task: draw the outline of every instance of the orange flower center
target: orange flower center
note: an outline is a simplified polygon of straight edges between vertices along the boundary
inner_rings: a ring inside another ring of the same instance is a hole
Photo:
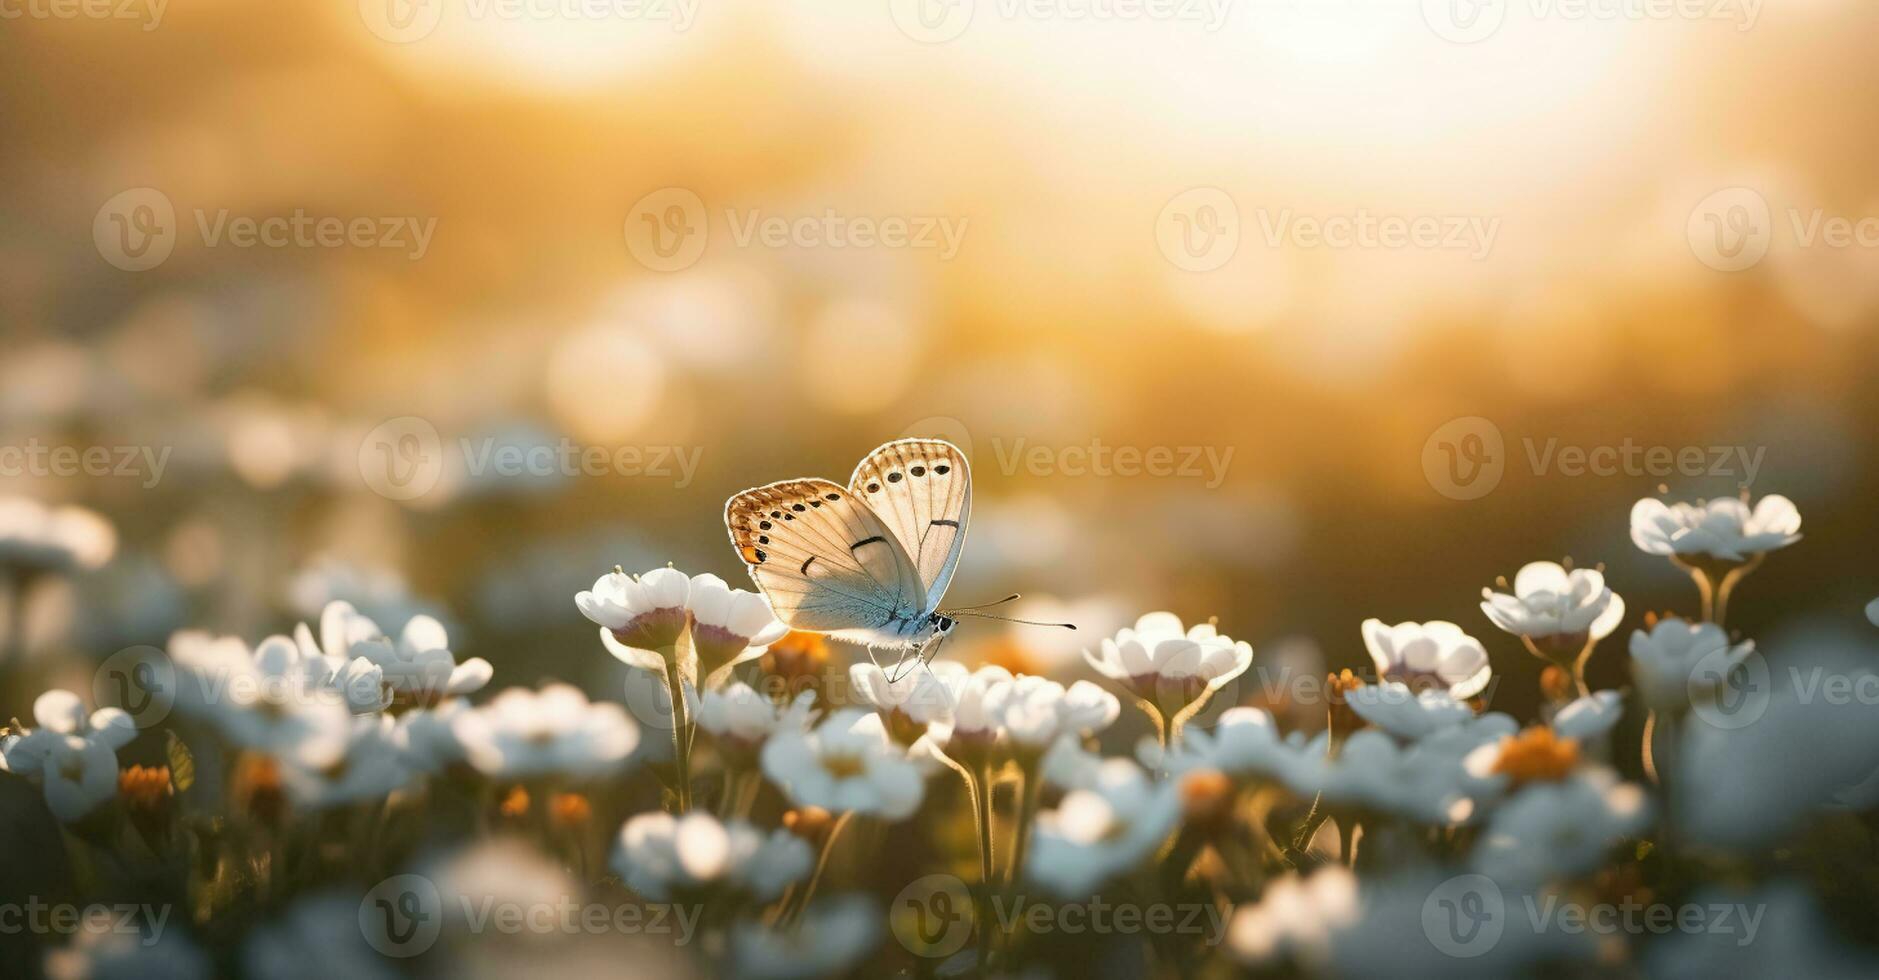
[[[1537,781],[1556,781],[1562,779],[1578,765],[1579,747],[1577,740],[1557,738],[1549,727],[1535,726],[1516,735],[1504,738],[1501,743],[1501,752],[1492,770],[1494,774],[1507,775],[1516,785]]]

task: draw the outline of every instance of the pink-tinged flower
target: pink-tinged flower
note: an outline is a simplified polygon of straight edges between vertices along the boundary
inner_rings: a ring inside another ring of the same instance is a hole
[[[664,672],[663,656],[657,652],[674,647],[689,623],[688,601],[692,580],[682,572],[668,567],[653,570],[639,576],[629,576],[617,570],[598,579],[591,590],[576,595],[577,608],[590,620],[602,627],[601,638],[611,653],[628,664],[657,672]]]
[[[1432,690],[1444,692],[1459,701],[1474,697],[1484,689],[1492,675],[1486,652],[1479,641],[1464,632],[1455,624],[1446,621],[1406,622],[1390,626],[1373,617],[1362,624],[1362,631],[1366,647],[1373,659],[1380,680],[1398,682],[1417,692]]]
[[[780,639],[789,631],[777,618],[763,595],[740,589],[732,589],[718,575],[702,574],[690,578],[687,606],[693,645],[699,659],[699,674],[706,677],[724,668],[759,656],[768,645]]]
[[[1524,565],[1516,575],[1510,594],[1483,588],[1481,610],[1496,626],[1509,634],[1534,639],[1564,637],[1581,646],[1586,639],[1600,640],[1616,629],[1626,610],[1622,598],[1607,587],[1600,570],[1579,568],[1569,570],[1556,562],[1540,561]]]
[[[1641,550],[1654,555],[1692,558],[1705,556],[1721,562],[1744,563],[1761,554],[1789,546],[1800,539],[1801,517],[1792,502],[1783,495],[1766,495],[1751,509],[1745,499],[1731,497],[1688,503],[1667,504],[1654,498],[1639,499],[1631,511],[1631,538]]]

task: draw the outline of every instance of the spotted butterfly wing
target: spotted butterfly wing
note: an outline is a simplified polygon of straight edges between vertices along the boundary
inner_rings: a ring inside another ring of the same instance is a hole
[[[794,628],[822,632],[873,645],[904,644],[925,625],[927,600],[920,576],[898,537],[859,496],[828,480],[799,478],[739,492],[727,502],[725,516],[730,537],[753,580],[765,594],[779,619]]]
[[[856,468],[848,490],[866,503],[893,532],[917,569],[929,613],[936,609],[950,583],[963,550],[971,504],[971,475],[965,455],[955,446],[943,440],[915,438],[889,442],[869,454]]]

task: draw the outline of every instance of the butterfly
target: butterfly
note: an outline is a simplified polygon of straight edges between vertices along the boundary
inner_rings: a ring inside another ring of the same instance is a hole
[[[825,633],[868,646],[871,659],[876,648],[898,649],[900,656],[890,680],[899,681],[910,653],[919,664],[928,663],[955,626],[957,614],[976,615],[983,605],[948,611],[938,608],[961,558],[971,508],[972,484],[969,463],[959,448],[944,440],[915,438],[892,441],[870,452],[858,465],[846,486],[815,478],[780,481],[738,493],[726,501],[725,520],[732,543],[779,619],[794,629]]]

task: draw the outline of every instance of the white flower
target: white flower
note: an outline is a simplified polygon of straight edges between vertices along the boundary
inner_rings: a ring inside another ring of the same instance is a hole
[[[713,736],[720,750],[728,754],[740,768],[755,765],[763,746],[777,732],[802,732],[814,711],[816,692],[807,690],[801,692],[792,704],[781,705],[740,681],[719,689],[707,689],[700,698],[694,715],[698,726]]]
[[[1000,722],[992,710],[1005,700],[1001,689],[1012,684],[1014,679],[1008,671],[993,664],[980,667],[967,676],[957,692],[950,731],[946,733],[945,751],[962,764],[975,767],[987,763],[1000,740]]]
[[[1240,904],[1235,910],[1227,932],[1227,942],[1234,955],[1248,966],[1262,966],[1278,960],[1316,971],[1329,959],[1333,932],[1348,927],[1359,918],[1358,880],[1348,869],[1334,865],[1320,869],[1308,877],[1291,872],[1268,883],[1257,904]]]
[[[906,669],[898,680],[890,682],[887,672],[872,662],[850,665],[850,681],[860,698],[879,713],[889,735],[904,745],[911,745],[927,734],[929,726],[951,724],[957,693],[968,683],[968,670],[954,661],[942,661],[923,668]]]
[[[409,784],[417,773],[408,756],[394,719],[384,715],[365,715],[350,719],[344,750],[337,762],[319,767],[294,764],[281,767],[282,780],[289,797],[296,805],[316,810],[358,802],[381,799]]]
[[[327,660],[309,657],[287,637],[271,636],[252,652],[241,639],[186,631],[172,637],[169,654],[178,672],[177,709],[210,722],[234,745],[264,752],[295,764],[317,768],[335,763],[345,749],[349,711],[340,692],[331,687]]]
[[[116,551],[117,539],[115,530],[108,520],[92,511],[76,506],[48,507],[31,497],[0,497],[0,566],[11,566],[30,572],[61,572],[96,569],[106,564]]]
[[[1752,640],[1732,647],[1726,634],[1720,626],[1707,622],[1694,624],[1672,617],[1660,621],[1648,631],[1634,631],[1629,642],[1633,676],[1641,699],[1651,710],[1678,713],[1691,708],[1693,696],[1702,695],[1755,650]],[[1698,666],[1704,665],[1699,677]]]
[[[117,708],[103,708],[87,714],[82,701],[77,695],[64,690],[54,689],[44,693],[35,700],[32,713],[38,725],[44,730],[64,735],[73,735],[102,742],[113,750],[121,748],[136,737],[137,731],[134,721],[126,712]]]
[[[1103,639],[1099,652],[1085,650],[1085,659],[1096,671],[1134,691],[1138,696],[1165,710],[1177,710],[1211,689],[1216,690],[1245,672],[1254,655],[1251,646],[1218,633],[1210,622],[1184,629],[1181,620],[1170,612],[1153,612],[1140,617],[1133,628],[1122,628],[1113,639]]]
[[[1445,691],[1427,689],[1418,691],[1403,682],[1389,681],[1380,684],[1366,685],[1345,693],[1346,704],[1361,718],[1380,729],[1401,738],[1418,739],[1440,730],[1458,725],[1473,717],[1472,709]]]
[[[1496,626],[1511,634],[1537,639],[1553,637],[1599,640],[1610,634],[1624,616],[1624,600],[1607,587],[1600,570],[1579,568],[1568,571],[1556,562],[1540,561],[1524,565],[1515,576],[1512,595],[1484,588],[1481,609]]]
[[[1323,802],[1365,808],[1436,826],[1464,824],[1478,817],[1482,800],[1498,793],[1498,787],[1470,777],[1462,761],[1474,749],[1509,734],[1517,727],[1510,717],[1496,713],[1446,729],[1408,746],[1380,733],[1364,729],[1350,735],[1335,760],[1298,768],[1292,788],[1303,796],[1321,792]],[[1325,750],[1322,734],[1307,750],[1306,759],[1321,759]]]
[[[1291,783],[1300,769],[1305,740],[1296,733],[1290,738],[1280,736],[1271,715],[1261,708],[1236,707],[1225,711],[1212,731],[1193,727],[1186,730],[1179,745],[1163,750],[1157,740],[1145,737],[1138,747],[1137,756],[1148,768],[1176,775],[1198,770],[1213,770],[1238,778],[1254,777]]]
[[[584,693],[568,684],[549,684],[538,692],[522,688],[507,688],[487,704],[458,718],[454,728],[471,764],[485,773],[507,779],[561,774],[576,778],[598,777],[618,771],[639,742],[638,728],[619,704],[588,701]]]
[[[767,834],[741,819],[725,824],[709,814],[692,813],[676,818],[662,811],[636,815],[623,826],[612,864],[630,889],[651,901],[693,900],[705,889],[721,887],[734,890],[747,900],[762,903],[775,899],[789,885],[806,877],[815,857],[806,841],[780,828]]]
[[[1618,691],[1605,690],[1597,692],[1577,699],[1563,707],[1556,713],[1552,721],[1552,727],[1557,737],[1589,742],[1605,735],[1623,717],[1622,697]]]
[[[729,942],[734,975],[759,980],[803,980],[844,975],[879,943],[881,913],[870,899],[857,895],[830,899],[811,906],[792,930],[784,931],[754,920],[737,922],[730,931]]]
[[[1153,853],[1179,822],[1182,808],[1174,781],[1153,781],[1138,765],[1126,759],[1106,759],[1087,787],[1069,790],[1055,810],[1039,814],[1024,876],[1064,899],[1087,899],[1105,880],[1132,869]]]
[[[1709,889],[1692,896],[1691,907],[1707,909],[1736,908],[1757,919],[1753,926],[1745,918],[1734,923],[1735,927],[1686,930],[1650,945],[1643,954],[1644,975],[1665,980],[1709,980],[1716,977],[1790,976],[1822,980],[1864,980],[1879,974],[1879,960],[1864,947],[1849,942],[1836,929],[1807,885],[1799,881],[1779,880],[1748,894]]]
[[[780,732],[772,736],[762,749],[761,764],[766,777],[784,791],[795,806],[818,806],[833,812],[853,811],[898,820],[911,815],[921,802],[924,788],[920,769],[892,744],[873,714],[856,709],[845,709],[832,713],[810,732]]]
[[[1037,757],[1061,736],[1087,734],[1107,728],[1118,717],[1120,705],[1115,696],[1087,681],[1077,681],[1067,689],[1062,684],[1040,677],[1021,674],[1009,683],[994,685],[986,691],[983,706],[986,716],[993,718],[1016,750]]]
[[[409,763],[418,770],[429,773],[443,772],[453,765],[467,761],[466,751],[457,734],[457,721],[474,710],[465,698],[451,698],[431,707],[414,707],[397,717],[398,736],[406,750]]]
[[[1361,625],[1366,647],[1373,659],[1380,681],[1399,681],[1415,691],[1440,690],[1461,701],[1474,697],[1486,687],[1492,673],[1487,655],[1481,644],[1455,624],[1446,621],[1406,622],[1390,626],[1372,617]]]
[[[54,817],[64,823],[76,822],[115,797],[118,789],[118,771],[116,754],[107,742],[71,735],[52,735],[46,743],[39,773],[46,804]]]
[[[663,674],[664,661],[659,651],[674,647],[690,622],[687,606],[692,580],[682,572],[669,568],[656,569],[634,578],[618,571],[599,577],[591,591],[583,591],[576,595],[576,604],[584,616],[601,627],[602,642],[610,652],[628,664]]]
[[[395,643],[376,624],[345,601],[333,601],[322,610],[320,642],[315,644],[310,628],[300,623],[294,637],[304,657],[325,659],[333,674],[335,687],[344,692],[355,714],[385,709],[395,696],[416,704],[432,704],[444,698],[471,694],[485,686],[494,672],[489,662],[476,657],[459,664],[450,650],[446,630],[435,618],[420,614],[409,619]]]
[[[1354,922],[1333,924],[1328,967],[1318,973],[1340,977],[1442,978],[1452,980],[1526,977],[1545,974],[1550,966],[1576,975],[1575,965],[1590,962],[1606,936],[1554,914],[1558,896],[1538,896],[1438,867],[1413,864],[1409,869],[1363,876],[1359,884],[1360,917]],[[1486,911],[1500,930],[1490,933],[1486,918],[1475,918]],[[1488,899],[1486,909],[1473,908],[1472,897]]]
[[[774,614],[767,600],[762,595],[741,589],[732,589],[717,575],[699,574],[690,579],[687,604],[693,646],[700,661],[700,674],[705,676],[760,655],[764,647],[783,637],[789,630]]]
[[[1560,781],[1531,782],[1496,808],[1473,855],[1476,869],[1498,880],[1527,886],[1576,876],[1596,869],[1617,840],[1643,829],[1650,816],[1649,802],[1640,786],[1620,783],[1610,770],[1587,767]]]
[[[560,907],[581,894],[581,884],[557,861],[525,841],[508,835],[478,840],[426,864],[422,873],[436,885],[440,909],[452,940],[462,942],[468,955],[487,953],[488,909],[508,907],[535,908]]]
[[[359,980],[395,980],[403,975],[388,960],[368,945],[360,926],[360,902],[357,897],[334,893],[301,899],[280,919],[252,930],[242,946],[242,974],[255,980],[325,980],[336,975]]]
[[[1762,498],[1751,510],[1745,499],[1727,497],[1690,504],[1680,502],[1668,505],[1654,498],[1639,499],[1631,511],[1631,538],[1638,548],[1649,554],[1667,556],[1705,556],[1722,562],[1741,563],[1767,552],[1783,548],[1799,540],[1801,518],[1793,503],[1782,495],[1770,495]]]

